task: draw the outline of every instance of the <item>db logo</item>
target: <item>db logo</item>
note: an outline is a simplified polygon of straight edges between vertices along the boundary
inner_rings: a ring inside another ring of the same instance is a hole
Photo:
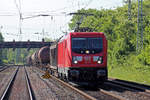
[[[86,64],[87,63],[91,62],[91,57],[89,56],[84,56],[84,60]]]

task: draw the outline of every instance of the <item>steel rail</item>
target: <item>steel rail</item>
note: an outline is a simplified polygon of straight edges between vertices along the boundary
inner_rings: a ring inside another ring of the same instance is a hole
[[[8,97],[9,92],[12,86],[16,76],[19,69],[19,67],[17,67],[17,68],[14,72],[5,90],[0,100],[6,100]]]
[[[0,69],[4,68],[6,66],[0,66]]]
[[[150,93],[150,89],[148,89],[140,87],[140,84],[137,83],[137,86],[136,83],[134,83],[127,81],[122,80],[120,81],[114,81],[116,80],[111,78],[111,80],[108,80],[108,82],[116,84],[127,87],[132,88],[139,90],[141,90],[145,92]],[[141,85],[143,85],[142,83]],[[147,87],[146,85],[145,87]]]
[[[109,82],[107,82],[105,83],[113,86],[118,87],[122,89],[125,89],[130,91],[137,90],[137,88],[133,88],[126,86],[115,83]],[[145,92],[144,93],[142,89],[141,91],[143,92],[138,92],[138,94],[144,95],[149,97],[150,95],[149,93]],[[139,90],[139,89],[138,88],[138,90]]]
[[[75,91],[86,98],[86,99],[91,100],[97,100],[97,99],[93,97],[82,91],[78,89],[63,81],[51,75],[51,78],[59,82],[63,85]],[[43,73],[46,73],[44,71],[38,68],[35,69],[37,69]]]
[[[59,79],[58,78],[51,75],[51,78],[56,79],[54,80],[58,81],[64,85],[72,89],[73,90],[74,90],[85,97],[90,100],[97,100],[97,99],[80,90],[63,81]],[[112,93],[102,89],[99,90],[99,91],[105,94],[113,97],[119,100],[127,100],[122,97],[118,95],[116,95]],[[43,73],[44,73],[44,71],[39,69],[40,68],[36,68]]]
[[[30,81],[28,75],[26,68],[24,66],[25,72],[25,74],[27,85],[30,98],[30,100],[35,100],[35,98],[33,90],[32,90]]]
[[[0,72],[1,72],[8,68],[9,66],[6,67],[5,65],[4,67],[0,68]]]
[[[141,83],[134,82],[132,81],[124,80],[113,78],[108,78],[108,80],[112,80],[119,81],[127,83],[132,84],[139,86],[146,87],[150,88],[150,85],[145,84]]]
[[[119,100],[127,100],[125,99],[124,98],[120,96],[107,91],[103,89],[100,89],[99,91],[105,94],[113,97]]]

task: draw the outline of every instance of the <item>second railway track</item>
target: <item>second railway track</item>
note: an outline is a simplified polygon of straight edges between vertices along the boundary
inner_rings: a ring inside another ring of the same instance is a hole
[[[0,67],[0,72],[4,71],[6,69],[10,67],[8,66],[3,66],[5,67]]]
[[[150,93],[150,86],[138,83],[128,81],[124,80],[117,79],[109,78],[108,82],[115,84],[116,84],[126,87],[135,89],[140,90],[147,93]]]
[[[149,92],[147,92],[148,90],[146,92],[146,89],[145,91],[146,87],[144,89],[144,85],[143,88],[139,85],[137,83],[137,86],[135,82],[133,85],[131,81],[131,83],[127,83],[126,81],[122,82],[124,81],[120,82],[118,80],[118,82],[114,80],[107,80],[109,81],[105,82],[105,84],[99,88],[106,90],[105,91],[112,93],[112,94],[120,96],[127,100],[149,100],[150,96]]]
[[[7,83],[7,87],[3,93],[2,98],[1,96],[1,100],[33,100],[34,98],[32,96],[30,84],[28,78],[26,71],[24,67],[18,67],[11,77],[11,78],[8,84]]]

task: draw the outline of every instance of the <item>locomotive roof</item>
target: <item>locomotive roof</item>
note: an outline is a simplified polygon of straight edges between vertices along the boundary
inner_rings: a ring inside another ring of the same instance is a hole
[[[104,33],[100,32],[70,32],[69,34],[65,35],[60,39],[59,38],[59,42],[60,42],[65,39],[69,36],[84,36],[82,37],[90,35],[91,36],[92,34],[93,38],[95,36],[104,35]]]
[[[53,45],[57,45],[57,43],[62,41],[68,37],[71,36],[69,37],[74,36],[84,36],[82,37],[90,35],[90,38],[92,34],[93,38],[95,36],[100,36],[100,35],[104,36],[104,33],[100,32],[70,32],[70,33],[59,38],[58,40],[51,44],[51,47]],[[86,35],[85,36],[85,34],[86,34]]]
[[[84,34],[88,35],[92,35],[90,34],[95,35],[104,35],[104,33],[100,32],[72,32],[68,34],[73,35],[86,35]]]

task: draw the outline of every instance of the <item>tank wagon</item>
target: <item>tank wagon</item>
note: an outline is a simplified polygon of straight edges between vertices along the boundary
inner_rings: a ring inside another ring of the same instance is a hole
[[[32,65],[32,63],[31,56],[27,56],[26,61],[28,66],[29,64],[29,66]]]
[[[46,46],[39,49],[39,50],[35,52],[31,55],[31,59],[32,65],[37,66],[47,65],[50,61],[49,57],[50,59],[49,55],[50,57],[49,53],[49,49],[50,50],[48,46]],[[27,63],[28,63],[28,62],[27,61]]]
[[[38,61],[40,64],[44,64],[45,65],[49,63],[50,61],[50,57],[49,52],[50,50],[48,46],[44,46],[46,47],[43,47],[39,50],[37,55],[38,57]]]

